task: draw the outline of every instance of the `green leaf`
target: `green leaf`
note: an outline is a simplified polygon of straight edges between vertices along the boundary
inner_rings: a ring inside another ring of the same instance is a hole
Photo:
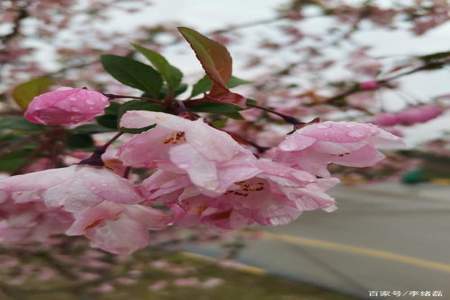
[[[105,114],[108,114],[117,115],[121,106],[122,105],[116,102],[110,102],[110,104],[105,110]]]
[[[53,84],[53,80],[47,76],[38,77],[25,82],[18,85],[13,88],[12,92],[12,96],[16,103],[24,110],[25,110],[33,98],[41,94],[49,89],[49,87]]]
[[[205,76],[194,84],[190,97],[194,97],[200,94],[206,93],[210,90],[212,86],[212,82],[209,78]],[[239,86],[239,85],[248,84],[252,82],[233,76],[232,75],[226,86],[229,88],[233,88]]]
[[[118,113],[118,118],[120,119],[123,114],[128,111],[133,110],[157,111],[164,111],[164,109],[161,105],[150,103],[140,100],[133,100],[131,101],[125,102],[125,103],[121,105],[119,110]]]
[[[242,110],[242,108],[236,105],[231,104],[227,103],[213,102],[205,102],[201,101],[203,102],[197,104],[191,105],[188,106],[191,111],[198,112],[220,113],[222,114],[235,113],[241,110]]]
[[[450,58],[450,51],[445,51],[443,52],[438,52],[426,55],[418,56],[417,58],[425,62],[426,63],[435,63],[442,62]]]
[[[248,106],[252,106],[257,105],[257,101],[253,99],[246,99],[246,105]]]
[[[148,126],[140,128],[130,128],[120,127],[119,130],[120,131],[125,133],[138,134],[146,131],[155,127],[156,125],[157,124],[153,124]]]
[[[228,80],[227,87],[229,88],[233,88],[242,85],[249,84],[252,82],[247,80],[233,76],[232,75],[229,81]]]
[[[104,69],[116,79],[126,85],[136,88],[149,94],[154,97],[158,97],[162,86],[162,79],[160,74],[150,66],[126,57],[111,55],[101,55],[101,62]]]
[[[192,89],[190,97],[194,97],[200,94],[206,93],[207,92],[211,89],[212,85],[212,83],[210,79],[207,77],[205,76],[202,78],[193,85],[193,89]]]
[[[72,134],[67,137],[66,144],[69,148],[74,149],[79,149],[94,148],[94,141],[91,135],[89,134]]]
[[[212,81],[214,83],[211,92],[218,93],[227,92],[226,84],[229,80],[232,74],[232,59],[227,49],[223,45],[204,36],[192,29],[184,27],[179,27],[178,30],[188,42],[196,55],[207,75]]]
[[[183,83],[181,84],[180,85],[175,92],[176,97],[177,96],[183,93],[187,90],[188,86],[188,85]]]
[[[24,149],[17,150],[13,152],[3,155],[0,158],[0,172],[13,172],[20,168],[26,164],[27,164],[34,154],[34,153],[33,149],[27,148],[22,148]]]
[[[12,143],[15,143],[24,141],[24,142],[28,141],[28,139],[23,137],[22,135],[22,137],[19,135],[8,133],[3,133],[3,131],[1,135],[0,133],[0,143],[2,143],[4,145]]]
[[[147,58],[155,68],[159,71],[166,82],[169,90],[173,95],[181,83],[183,75],[181,71],[177,68],[170,64],[163,56],[156,52],[150,49],[148,49],[136,44],[133,44],[133,47]]]
[[[211,126],[215,127],[216,128],[224,128],[226,126],[228,119],[226,118],[223,118],[214,120],[211,122]]]
[[[117,129],[118,127],[117,117],[116,115],[112,115],[107,114],[95,118],[98,124],[104,127],[112,129]]]
[[[121,105],[121,104],[115,102],[111,102],[109,106],[105,109],[105,114],[97,117],[95,118],[97,122],[100,126],[99,127],[110,129],[117,130],[118,126],[118,116]]]
[[[187,84],[182,83],[176,90],[174,94],[171,93],[170,95],[173,96],[177,96],[183,93],[187,90],[188,86]],[[165,99],[165,98],[169,93],[168,89],[167,91],[167,86],[163,86],[162,91],[161,89],[160,97],[157,99]],[[145,96],[144,94],[143,96]]]
[[[229,118],[237,120],[244,120],[244,119],[240,113],[238,112],[231,112],[229,113],[224,113],[223,115]]]
[[[29,122],[21,116],[4,116],[0,118],[0,130],[1,132],[6,131],[19,131],[28,133],[33,132],[38,132],[43,130],[46,128],[43,126],[34,124]]]
[[[72,133],[77,134],[92,134],[101,133],[110,132],[113,130],[112,129],[96,124],[86,124],[73,128],[71,131]]]

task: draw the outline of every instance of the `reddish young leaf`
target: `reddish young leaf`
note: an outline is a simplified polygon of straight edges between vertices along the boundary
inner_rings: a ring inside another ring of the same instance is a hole
[[[229,93],[229,91],[225,84],[231,79],[232,69],[232,59],[227,49],[223,45],[204,36],[192,29],[184,27],[179,27],[178,30],[188,42],[195,53],[207,75],[213,83],[210,93],[211,96],[218,95],[223,95]]]
[[[235,93],[232,92],[228,90],[228,91],[218,94],[212,94],[213,91],[210,92],[210,94],[206,95],[207,100],[208,99],[215,100],[215,101],[228,103],[236,105],[243,107],[245,106],[246,100],[242,95]]]

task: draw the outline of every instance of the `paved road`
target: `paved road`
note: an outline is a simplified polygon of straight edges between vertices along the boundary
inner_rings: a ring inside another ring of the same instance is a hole
[[[400,297],[370,297],[370,299],[422,299],[431,297],[412,297],[412,292],[441,291],[444,296],[432,299],[450,299],[450,187],[423,185],[412,187],[406,187],[393,184],[384,184],[369,187],[351,188],[338,188],[333,192],[339,204],[339,210],[333,213],[313,212],[304,214],[298,221],[287,226],[271,228],[265,238],[250,242],[239,258],[244,263],[262,268],[274,273],[317,284],[365,298],[369,298],[369,291],[400,291],[408,295]],[[209,247],[200,249],[190,248],[209,255],[219,255],[217,248]]]

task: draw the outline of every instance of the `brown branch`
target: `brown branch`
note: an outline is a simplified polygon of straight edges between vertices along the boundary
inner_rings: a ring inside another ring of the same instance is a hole
[[[22,6],[17,7],[17,16],[13,23],[13,26],[12,31],[2,36],[0,36],[0,40],[3,44],[5,48],[7,44],[7,43],[19,34],[20,34],[21,29],[23,20],[27,18],[29,15],[27,9],[28,6],[30,1],[24,1]]]
[[[239,24],[231,25],[225,28],[211,31],[207,34],[219,34],[226,33],[234,31],[252,27],[274,23],[287,18],[289,17],[285,15],[281,15],[275,17],[264,19],[256,20]]]
[[[296,119],[298,118],[281,113],[270,108],[258,105],[257,104],[247,103],[248,108],[256,108],[272,114],[276,115],[281,118],[286,122],[291,124],[295,126],[297,125],[306,124]]]
[[[426,62],[419,66],[397,74],[376,80],[374,81],[381,87],[389,87],[389,83],[400,78],[422,71],[428,70],[432,70],[440,68],[449,63],[450,63],[450,58],[443,60],[439,62],[434,61]],[[338,100],[346,97],[355,93],[362,92],[364,91],[358,84],[351,87],[347,90],[340,93],[325,100],[324,103],[332,103]]]
[[[266,147],[259,145],[258,144],[243,137],[236,133],[222,129],[222,131],[226,132],[227,133],[236,141],[241,144],[248,145],[249,145],[255,148],[259,153],[263,153],[270,149],[270,147]]]

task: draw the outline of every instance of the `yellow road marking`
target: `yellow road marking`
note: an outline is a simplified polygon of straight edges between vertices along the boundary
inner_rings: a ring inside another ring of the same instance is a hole
[[[284,234],[278,234],[267,232],[263,232],[263,236],[268,239],[281,241],[292,244],[334,251],[339,252],[348,253],[393,261],[422,268],[423,268],[450,273],[450,264],[423,259],[410,256],[407,256],[386,251],[363,247],[352,246],[350,245],[332,242],[314,239],[310,239],[301,237]]]
[[[238,270],[244,272],[253,274],[258,275],[263,275],[267,273],[264,269],[253,266],[247,265],[239,262],[233,261],[221,261],[215,258],[204,255],[203,255],[196,253],[183,251],[182,254],[191,258],[203,260],[217,263],[223,266]]]
[[[444,186],[450,185],[450,179],[446,178],[434,178],[436,179],[432,179],[431,182],[438,185],[446,185]]]

